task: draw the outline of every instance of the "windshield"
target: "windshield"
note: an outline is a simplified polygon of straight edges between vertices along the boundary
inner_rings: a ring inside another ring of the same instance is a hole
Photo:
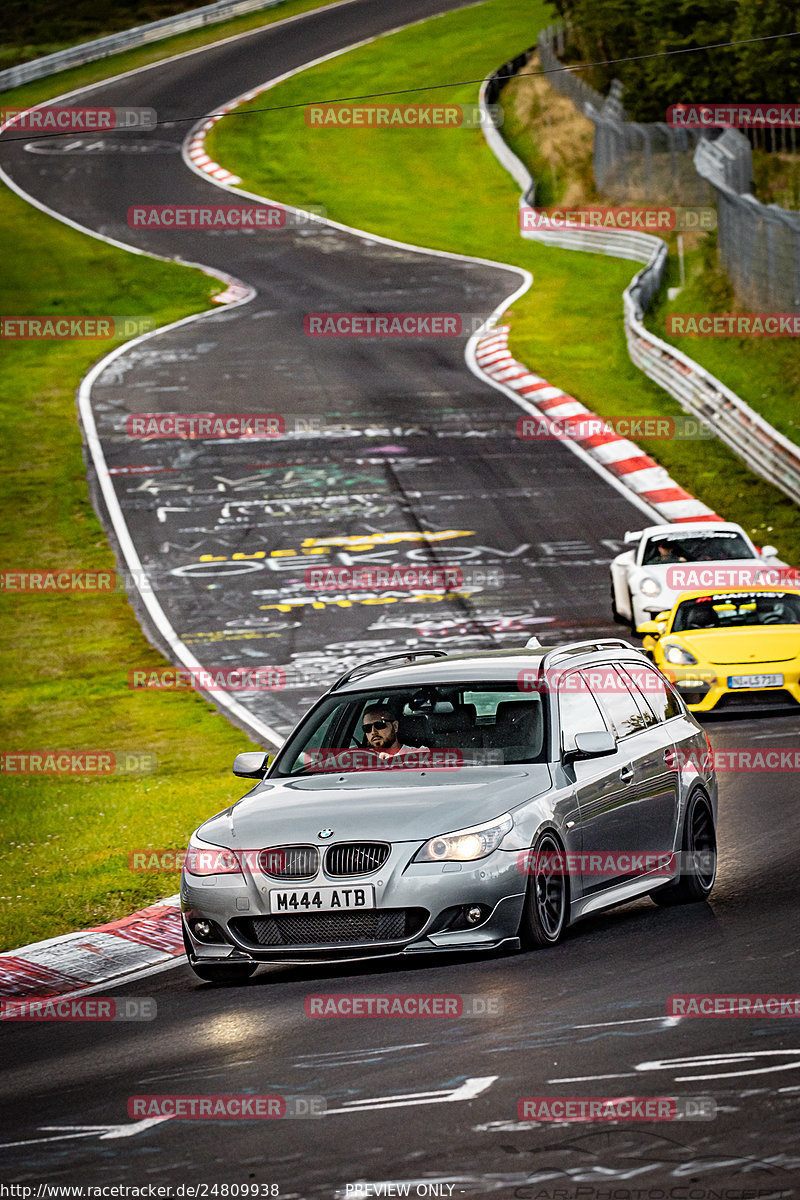
[[[710,561],[753,559],[756,555],[741,534],[731,531],[711,534],[673,535],[663,535],[651,538],[647,543],[643,553],[642,565],[669,564]]]
[[[684,601],[678,606],[672,631],[677,632],[701,629],[728,628],[748,626],[800,624],[800,595],[793,593],[770,592],[766,593],[745,593],[715,594]]]
[[[272,775],[291,776],[348,771],[381,771],[400,769],[454,769],[462,767],[545,761],[545,710],[541,695],[520,689],[515,681],[481,683],[437,684],[335,695],[326,698],[306,719],[278,756]]]

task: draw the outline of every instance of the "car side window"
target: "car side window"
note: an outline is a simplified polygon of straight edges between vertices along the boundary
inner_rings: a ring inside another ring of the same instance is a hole
[[[561,734],[561,750],[566,751],[575,749],[575,738],[576,734],[601,731],[609,728],[601,712],[584,676],[576,670],[559,679],[558,692],[558,700]]]
[[[638,664],[626,663],[617,665],[616,669],[623,677],[637,704],[644,721],[645,728],[659,723],[657,717],[651,705],[649,705],[647,696],[648,680],[640,673]]]
[[[666,681],[652,667],[638,664],[634,667],[630,666],[626,668],[632,675],[640,690],[659,722],[667,720],[681,714],[681,708],[674,694]]]
[[[604,711],[617,738],[621,739],[645,728],[652,723],[652,717],[646,720],[639,707],[622,674],[604,665],[603,670],[605,682],[597,698],[600,709]]]

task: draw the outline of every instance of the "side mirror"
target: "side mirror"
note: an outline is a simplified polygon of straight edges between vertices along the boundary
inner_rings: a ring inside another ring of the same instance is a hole
[[[659,619],[649,621],[637,626],[637,634],[644,637],[648,636],[656,640],[665,632],[666,628],[668,614],[659,614]]]
[[[266,771],[274,759],[274,755],[257,752],[243,752],[236,756],[233,766],[233,774],[239,777],[260,779],[264,777]]]
[[[627,531],[624,535],[623,544],[629,545],[637,542],[641,539],[643,531]]]
[[[617,741],[614,735],[607,731],[579,733],[575,737],[575,749],[564,752],[564,761],[570,761],[605,756],[615,753],[617,746]]]
[[[776,547],[770,545],[762,546],[760,553],[762,557],[768,558],[777,556],[778,552]]]

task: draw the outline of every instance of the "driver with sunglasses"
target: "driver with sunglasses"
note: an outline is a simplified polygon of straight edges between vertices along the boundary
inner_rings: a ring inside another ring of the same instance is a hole
[[[381,707],[368,709],[362,716],[362,730],[370,747],[384,760],[398,755],[417,754],[421,751],[428,751],[428,747],[422,746],[418,747],[405,745],[400,741],[398,735],[399,721],[390,709]]]

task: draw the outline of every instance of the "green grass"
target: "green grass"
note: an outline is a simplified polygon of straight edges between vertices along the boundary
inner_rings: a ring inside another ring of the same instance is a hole
[[[278,113],[255,112],[265,101],[257,98],[250,106],[252,118],[220,121],[209,136],[210,154],[242,178],[247,189],[300,206],[311,197],[325,205],[332,219],[418,245],[476,255],[528,267],[536,277],[533,289],[513,306],[511,346],[516,356],[603,416],[681,415],[679,405],[642,375],[628,359],[623,330],[621,293],[639,267],[619,260],[550,248],[521,240],[518,229],[516,184],[495,160],[479,131],[306,127],[302,104],[321,97],[379,92],[442,81],[481,78],[535,39],[537,29],[549,20],[549,9],[523,0],[490,0],[486,3],[399,33],[297,75],[269,93],[269,105],[301,105]],[[738,521],[760,542],[773,542],[790,562],[800,561],[800,512],[781,492],[758,479],[720,443],[705,440],[697,442],[642,441],[643,445],[682,485],[728,519]],[[402,96],[402,102],[475,102],[477,85]],[[498,397],[499,419],[511,425],[518,411]]]

